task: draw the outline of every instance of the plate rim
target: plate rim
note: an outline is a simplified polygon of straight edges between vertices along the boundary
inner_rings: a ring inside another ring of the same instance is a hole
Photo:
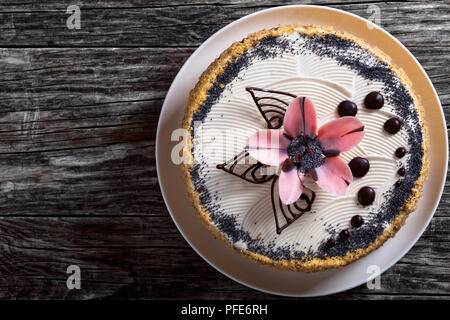
[[[160,129],[160,125],[164,111],[167,107],[168,97],[173,94],[175,87],[175,83],[179,82],[180,78],[184,71],[189,65],[204,48],[217,37],[238,24],[255,17],[273,11],[279,11],[292,9],[313,8],[332,11],[337,13],[351,16],[368,24],[382,32],[390,38],[406,52],[413,60],[424,76],[438,104],[441,118],[446,127],[446,121],[439,96],[434,86],[425,70],[416,58],[401,42],[382,27],[362,17],[347,11],[327,6],[313,5],[286,5],[273,7],[257,11],[233,21],[220,29],[214,33],[206,40],[192,53],[179,70],[172,83],[165,97],[158,120],[158,124],[155,142],[155,154],[158,183],[167,209],[178,230],[194,251],[206,262],[222,274],[240,284],[255,290],[269,294],[287,297],[315,297],[329,295],[343,292],[361,285],[365,281],[355,284],[351,284],[342,288],[330,290],[315,294],[294,294],[278,292],[250,284],[231,275],[224,271],[218,266],[203,255],[200,251],[191,241],[180,226],[168,204],[166,193],[161,181],[161,170],[159,146],[161,138]],[[445,185],[446,178],[444,178],[439,189],[439,197],[432,209],[432,213],[411,242],[409,246],[398,256],[385,265],[381,270],[380,275],[389,269],[405,256],[417,242],[430,223],[440,202]],[[448,154],[449,150],[448,141],[448,134],[447,130],[443,130],[447,142],[445,150],[445,160],[443,176],[447,178],[448,168]]]

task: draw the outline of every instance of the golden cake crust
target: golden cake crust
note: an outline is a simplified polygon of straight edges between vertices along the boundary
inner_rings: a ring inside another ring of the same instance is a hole
[[[315,272],[332,268],[340,268],[357,260],[383,245],[386,240],[395,236],[398,230],[404,225],[409,214],[415,210],[418,202],[422,195],[422,187],[428,176],[429,160],[428,156],[429,142],[428,130],[424,121],[424,111],[421,101],[413,91],[410,81],[403,70],[391,64],[390,58],[377,48],[371,47],[362,40],[348,33],[337,31],[328,26],[281,25],[275,28],[262,30],[249,35],[241,41],[233,44],[226,50],[204,71],[195,87],[191,91],[182,124],[182,128],[189,132],[188,136],[184,138],[185,143],[182,152],[184,160],[181,166],[183,179],[189,198],[194,208],[205,227],[230,248],[258,263],[268,265],[278,269],[307,272]],[[247,250],[235,247],[218,229],[212,222],[208,212],[200,202],[199,195],[192,182],[190,170],[194,163],[193,153],[191,153],[193,142],[191,123],[194,113],[206,100],[208,91],[214,84],[218,76],[222,74],[229,63],[240,56],[249,49],[266,37],[292,33],[296,31],[309,36],[332,34],[341,38],[353,41],[373,54],[380,60],[388,64],[391,69],[402,82],[410,94],[418,111],[422,129],[423,139],[422,146],[423,150],[422,169],[410,196],[404,204],[401,211],[381,235],[365,249],[360,249],[348,253],[344,256],[337,257],[315,258],[306,261],[297,259],[275,261],[263,255],[254,253]]]

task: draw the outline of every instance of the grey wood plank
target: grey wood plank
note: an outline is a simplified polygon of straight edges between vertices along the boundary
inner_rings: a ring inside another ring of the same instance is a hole
[[[38,105],[41,111],[60,109],[67,109],[69,113],[62,114],[61,118],[67,117],[79,107],[87,107],[104,103],[163,99],[174,77],[184,62],[194,50],[189,48],[151,48],[107,49],[99,48],[97,49],[0,49],[0,66],[2,73],[0,80],[0,110],[20,112],[25,111],[34,111]]]
[[[82,9],[81,30],[71,30],[66,27],[67,14],[65,5],[55,6],[50,4],[18,5],[0,7],[0,46],[111,46],[170,46],[175,47],[198,46],[217,30],[238,18],[265,8],[282,4],[276,1],[253,2],[235,2],[227,4],[218,3],[183,5],[165,5],[157,4],[131,8],[127,5],[123,7],[104,7],[105,2],[100,2],[98,6],[90,5]],[[381,25],[401,41],[409,45],[426,46],[437,45],[446,46],[450,45],[450,4],[443,2],[375,2],[381,11]],[[368,18],[373,14],[368,11],[368,3],[349,3],[331,2],[331,6]],[[298,1],[289,1],[283,4],[298,4]],[[34,12],[33,7],[41,9]]]
[[[140,215],[168,215],[158,186],[154,157],[154,144],[144,135],[140,141],[124,143],[110,144],[93,148],[81,148],[74,146],[70,149],[52,152],[19,154],[0,156],[0,166],[2,173],[0,180],[0,216],[21,216],[25,215],[44,216],[97,215],[101,216]]]

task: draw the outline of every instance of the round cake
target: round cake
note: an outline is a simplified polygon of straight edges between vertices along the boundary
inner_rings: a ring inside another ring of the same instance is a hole
[[[421,101],[414,93],[407,77],[384,53],[352,35],[323,26],[282,25],[276,28],[256,32],[229,47],[203,73],[190,95],[182,125],[187,133],[182,152],[183,159],[182,172],[188,195],[202,222],[218,238],[231,248],[254,261],[281,269],[311,272],[340,267],[357,260],[380,246],[400,229],[409,214],[414,211],[421,196],[428,169],[427,148],[428,138]]]

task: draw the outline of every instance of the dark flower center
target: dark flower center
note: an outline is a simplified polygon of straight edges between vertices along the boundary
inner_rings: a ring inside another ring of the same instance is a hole
[[[297,167],[302,173],[306,173],[307,169],[315,168],[319,167],[324,164],[325,156],[322,148],[318,140],[312,138],[308,136],[300,136],[292,140],[287,150],[288,155],[290,159]]]

